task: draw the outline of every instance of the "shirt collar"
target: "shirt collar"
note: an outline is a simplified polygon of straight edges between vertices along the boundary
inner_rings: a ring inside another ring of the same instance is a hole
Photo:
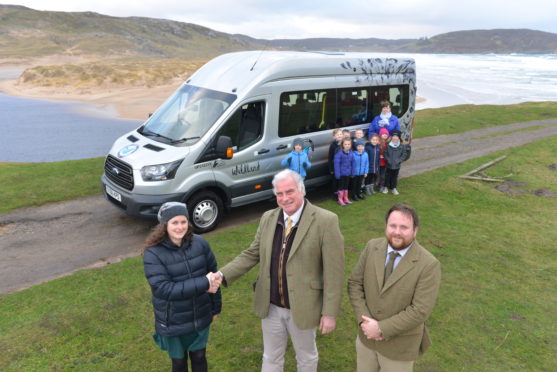
[[[401,250],[394,250],[388,243],[387,256],[393,251],[397,252],[400,256],[401,260],[403,258],[408,251],[412,246],[413,245],[413,241],[409,246]]]
[[[287,218],[290,217],[292,220],[292,226],[296,225],[298,222],[300,218],[305,205],[305,198],[302,204],[298,210],[291,216],[288,216],[283,209],[283,218],[284,224],[286,227],[287,223]]]

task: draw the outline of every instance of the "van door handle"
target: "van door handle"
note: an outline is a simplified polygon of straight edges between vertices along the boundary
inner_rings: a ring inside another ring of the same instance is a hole
[[[281,145],[280,145],[275,149],[278,150],[282,150],[288,147],[287,145],[283,144]]]
[[[265,148],[262,149],[258,151],[259,152],[257,153],[261,155],[262,154],[264,154],[270,152],[270,150]]]

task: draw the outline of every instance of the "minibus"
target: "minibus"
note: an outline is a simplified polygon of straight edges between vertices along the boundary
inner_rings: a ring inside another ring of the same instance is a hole
[[[380,101],[389,100],[393,114],[399,118],[403,139],[411,142],[416,95],[416,73],[414,60],[409,58],[378,58],[369,53],[300,52],[275,51],[247,51],[220,55],[204,65],[189,78],[137,129],[117,139],[106,157],[102,182],[106,199],[130,215],[154,218],[161,204],[168,201],[180,201],[187,204],[191,223],[199,234],[214,229],[229,208],[273,198],[271,179],[281,168],[281,161],[292,149],[293,139],[302,139],[306,144],[312,166],[304,179],[307,190],[330,182],[327,158],[333,128],[368,130],[371,120],[381,112]]]

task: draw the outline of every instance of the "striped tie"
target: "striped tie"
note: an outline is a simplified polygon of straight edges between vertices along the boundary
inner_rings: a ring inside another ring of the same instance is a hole
[[[284,235],[286,239],[289,235],[292,229],[292,219],[289,217],[287,217],[287,225],[285,230],[285,234]]]

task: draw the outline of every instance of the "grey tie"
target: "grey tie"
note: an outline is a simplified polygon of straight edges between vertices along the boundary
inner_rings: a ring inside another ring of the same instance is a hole
[[[384,286],[386,282],[386,281],[393,271],[394,265],[396,259],[399,255],[399,253],[392,250],[389,254],[389,259],[387,265],[385,266],[384,279]]]

